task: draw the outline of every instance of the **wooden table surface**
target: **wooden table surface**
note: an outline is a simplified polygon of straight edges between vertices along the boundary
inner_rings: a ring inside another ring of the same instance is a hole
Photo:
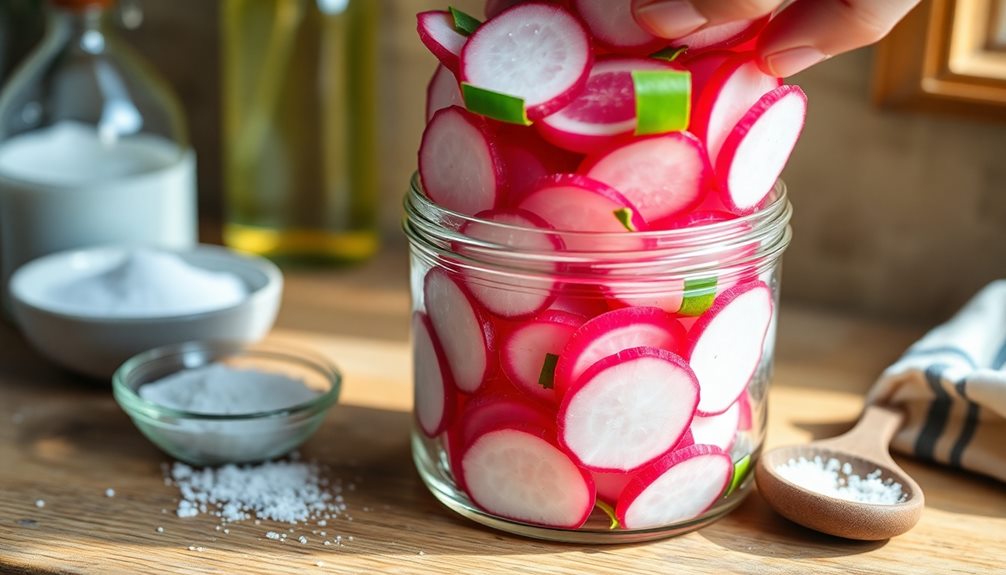
[[[450,513],[427,492],[413,468],[409,450],[410,367],[408,363],[406,269],[401,252],[391,251],[364,267],[345,271],[288,271],[284,308],[272,339],[306,345],[331,357],[346,373],[343,400],[301,452],[329,466],[331,476],[356,482],[356,490],[346,494],[351,520],[345,517],[328,524],[329,538],[342,534],[344,546],[327,546],[307,529],[294,532],[286,542],[268,540],[264,533],[289,526],[249,522],[231,525],[229,535],[218,531],[211,517],[180,519],[173,514],[178,490],[164,485],[162,465],[169,459],[145,440],[115,404],[107,387],[87,384],[40,361],[9,326],[0,327],[0,573],[556,573],[993,573],[1006,571],[1006,491],[1003,484],[899,457],[899,462],[925,489],[927,508],[919,525],[906,535],[882,543],[849,542],[810,532],[775,515],[755,492],[733,514],[700,531],[654,543],[612,546],[559,545],[524,539],[488,530]],[[921,333],[922,327],[896,326],[784,305],[781,317],[775,379],[770,397],[768,447],[833,435],[849,427],[860,409],[862,395],[877,373]],[[294,539],[302,533],[310,539],[305,546]]]

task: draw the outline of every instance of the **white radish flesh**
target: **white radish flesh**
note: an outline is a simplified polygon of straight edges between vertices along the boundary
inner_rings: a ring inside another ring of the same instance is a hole
[[[448,68],[440,64],[432,76],[427,88],[426,122],[430,121],[435,113],[442,109],[456,106],[463,107],[464,103],[456,77]]]
[[[417,28],[421,41],[438,59],[441,63],[452,71],[457,71],[459,67],[459,57],[468,38],[455,29],[453,18],[449,12],[437,10],[418,13],[417,18]]]
[[[557,397],[554,385],[554,376],[555,362],[572,335],[584,320],[575,314],[555,311],[547,311],[539,316],[516,327],[501,344],[501,366],[504,372],[515,385],[530,395],[549,402],[555,402]]]
[[[450,377],[450,371],[427,316],[420,312],[413,314],[413,349],[415,412],[420,427],[427,436],[434,437],[444,430],[449,424],[449,416],[453,408],[451,391],[453,387]]]
[[[494,355],[492,324],[485,319],[463,288],[442,269],[434,268],[429,271],[424,282],[424,303],[435,333],[441,344],[456,386],[461,391],[471,393],[479,389],[488,376],[493,365],[491,361]]]
[[[722,414],[710,416],[696,416],[691,425],[691,430],[695,443],[715,446],[725,451],[729,451],[733,444],[738,430],[740,419],[740,406],[738,401],[733,404]]]
[[[473,215],[495,207],[501,192],[502,166],[483,120],[461,108],[455,106],[437,111],[424,132],[419,153],[419,172],[423,188],[428,197],[442,207],[467,215]]]
[[[654,36],[639,26],[632,13],[632,0],[574,0],[573,4],[581,17],[586,23],[594,39],[610,49],[623,53],[638,55],[645,55],[656,51],[669,43],[665,40]]]

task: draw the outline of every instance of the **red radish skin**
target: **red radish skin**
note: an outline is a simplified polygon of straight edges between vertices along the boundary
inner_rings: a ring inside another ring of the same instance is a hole
[[[602,291],[595,284],[565,284],[549,309],[557,311],[564,311],[584,317],[584,323],[588,319],[609,311],[605,297]]]
[[[430,121],[435,113],[443,109],[453,106],[463,107],[464,103],[457,80],[453,73],[443,65],[439,63],[427,87],[426,122]]]
[[[687,51],[690,56],[714,50],[722,50],[735,48],[756,37],[770,20],[769,15],[753,20],[731,22],[708,27],[694,33],[670,42],[676,46],[687,46]]]
[[[529,317],[547,308],[555,298],[559,286],[555,280],[545,276],[513,278],[488,271],[483,271],[469,268],[464,271],[464,281],[469,292],[484,309],[496,316],[508,319],[517,319]],[[465,236],[508,248],[537,252],[557,252],[565,249],[562,240],[555,234],[545,233],[553,228],[540,217],[524,210],[492,210],[476,214],[476,220],[467,222],[460,230]],[[470,248],[456,248],[460,253]]]
[[[496,207],[503,192],[503,172],[496,148],[492,143],[486,121],[456,105],[436,112],[424,131],[419,152],[419,170],[421,182],[426,195],[441,207],[467,215],[473,215]]]
[[[460,64],[460,56],[468,38],[455,29],[453,18],[448,11],[436,10],[417,13],[417,30],[421,41],[440,62],[452,72],[458,72]]]
[[[753,416],[751,400],[748,392],[744,392],[738,400],[739,408],[739,416],[738,429],[742,431],[751,430],[753,425]]]
[[[698,407],[700,415],[716,415],[724,412],[741,396],[756,371],[762,356],[763,347],[773,312],[773,297],[770,289],[764,282],[758,281],[734,286],[718,295],[710,309],[699,318],[689,331],[686,356],[698,379],[702,392],[702,399]]]
[[[724,63],[734,57],[734,52],[717,50],[702,53],[695,57],[687,57],[679,64],[691,73],[691,110],[697,109],[699,97],[711,79]]]
[[[461,81],[477,87],[523,99],[528,119],[535,121],[555,112],[573,100],[585,84],[593,58],[588,34],[577,18],[560,6],[542,2],[526,2],[509,8],[479,27],[468,39],[461,54]]]
[[[450,370],[439,342],[436,338],[432,324],[427,316],[421,312],[415,312],[413,316],[412,324],[413,334],[415,412],[420,428],[429,437],[434,437],[441,433],[449,424],[453,414],[454,402],[454,385],[451,379]]]
[[[737,215],[729,212],[713,210],[705,211],[700,211],[696,210],[684,215],[664,222],[660,224],[660,229],[685,229],[703,225],[719,223],[729,221],[737,218]]]
[[[722,495],[728,487],[733,471],[733,463],[728,455],[716,447],[704,445],[694,445],[670,453],[640,470],[625,488],[616,506],[616,516],[624,529],[642,529],[659,527],[693,519],[708,510]]]
[[[631,138],[636,128],[635,91],[631,73],[636,70],[675,70],[681,68],[661,60],[638,58],[609,58],[595,61],[585,86],[578,96],[564,108],[536,123],[538,130],[546,140],[557,146],[579,153],[595,153],[609,147],[613,144]]]
[[[668,44],[667,40],[654,36],[640,27],[632,15],[632,0],[573,0],[573,5],[590,30],[592,37],[606,49],[616,53],[640,56],[648,55],[659,50]]]
[[[424,281],[424,300],[427,314],[441,345],[456,387],[462,392],[471,393],[477,391],[490,376],[495,366],[495,344],[492,323],[487,320],[469,293],[443,269],[433,268],[428,272]]]
[[[462,458],[463,473],[467,490],[474,503],[487,512],[521,522],[558,528],[575,529],[583,525],[593,510],[595,499],[595,488],[588,474],[576,466],[555,444],[549,431],[528,425],[511,425],[489,431],[477,437],[466,450]]]
[[[588,321],[575,332],[560,356],[556,369],[556,388],[561,395],[592,366],[597,362],[624,350],[644,346],[662,349],[679,354],[686,342],[685,330],[675,318],[663,310],[655,307],[630,307],[606,312]]]
[[[560,232],[611,232],[626,235],[626,241],[617,245],[626,249],[645,247],[645,242],[627,233],[626,227],[614,216],[617,210],[628,209],[632,215],[631,225],[637,230],[647,230],[647,225],[636,207],[617,191],[602,183],[585,176],[573,174],[557,174],[540,181],[533,192],[520,203],[520,207],[538,215]],[[582,234],[560,234],[568,251],[589,251],[603,249],[613,249],[614,245],[610,235],[602,239]]]
[[[645,465],[673,449],[688,430],[699,402],[699,386],[694,374],[681,357],[666,350],[652,347],[639,347],[621,351],[596,362],[580,376],[565,394],[558,413],[559,442],[580,466],[590,470],[606,472],[629,471]]]
[[[545,405],[530,400],[525,396],[516,396],[517,390],[512,389],[506,392],[479,393],[469,401],[459,419],[457,439],[460,448],[466,448],[479,436],[493,429],[511,425],[532,425],[539,428],[555,428],[555,410],[547,411]]]
[[[514,385],[529,395],[541,400],[554,403],[558,400],[555,389],[543,387],[539,382],[547,353],[558,357],[574,332],[585,322],[583,317],[570,313],[557,311],[545,311],[533,319],[522,324],[505,337],[500,346],[500,363],[503,371]]]
[[[707,193],[712,183],[711,172],[702,143],[694,136],[686,131],[635,139],[594,156],[589,156],[581,167],[580,172],[617,190],[638,209],[643,219],[647,221],[656,221],[672,217],[685,212],[699,204]]]
[[[734,443],[739,428],[740,418],[740,405],[739,400],[733,404],[722,414],[710,416],[697,415],[693,420],[690,428],[695,443],[715,446],[728,453]]]
[[[784,85],[764,95],[739,121],[724,142],[716,164],[716,170],[724,203],[737,213],[749,213],[755,210],[769,194],[788,160],[800,136],[806,119],[807,97],[798,86]]]
[[[625,488],[628,484],[635,476],[635,472],[603,472],[591,471],[590,473],[595,485],[597,498],[609,504],[614,507]],[[686,431],[684,435],[674,447],[674,450],[682,449],[694,444],[694,440],[690,431]]]
[[[503,163],[507,194],[502,204],[516,207],[534,188],[537,183],[548,175],[573,172],[582,160],[582,156],[557,147],[544,140],[534,128],[502,124],[495,133],[498,152]]]
[[[749,54],[740,54],[723,63],[704,88],[694,109],[690,128],[705,144],[710,163],[715,166],[723,144],[738,122],[761,97],[781,85],[781,79],[769,76],[762,72],[753,56]]]

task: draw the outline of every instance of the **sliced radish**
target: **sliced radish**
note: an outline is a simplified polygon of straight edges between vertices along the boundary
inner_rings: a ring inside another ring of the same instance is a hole
[[[480,393],[472,398],[459,418],[458,445],[462,448],[467,447],[479,436],[493,429],[514,425],[532,425],[539,428],[555,428],[555,413],[545,411],[542,404],[533,404],[527,400],[526,396],[515,396],[516,389],[508,392]]]
[[[701,415],[713,415],[723,413],[740,397],[756,370],[762,355],[763,346],[773,311],[773,298],[770,288],[763,282],[759,281],[735,286],[717,296],[712,306],[695,324],[689,332],[688,352],[686,356],[700,383],[702,394],[699,409]]]
[[[633,17],[631,0],[572,0],[576,10],[587,25],[594,39],[613,52],[635,55],[646,55],[656,51],[668,44],[667,40],[654,36],[639,26]]]
[[[682,45],[687,47],[688,53],[692,55],[712,50],[722,50],[738,46],[757,36],[769,21],[769,15],[756,19],[730,22],[704,28],[697,32],[673,41],[673,45]]]
[[[432,76],[427,88],[426,121],[430,121],[435,113],[442,109],[448,108],[452,106],[464,107],[463,100],[457,80],[453,73],[446,67],[440,63]]]
[[[576,331],[561,354],[556,369],[555,383],[560,396],[592,366],[602,359],[628,349],[645,346],[662,349],[678,353],[685,343],[685,330],[670,314],[656,307],[632,307],[606,312],[587,322]]]
[[[738,430],[745,431],[752,429],[753,419],[752,407],[749,392],[744,392],[738,400],[739,410]]]
[[[580,22],[566,10],[553,4],[538,2],[528,2],[511,7],[482,25],[468,40],[461,55],[461,81],[481,89],[522,99],[527,119],[537,120],[560,109],[573,99],[586,82],[592,58],[588,34]]]
[[[781,79],[770,76],[762,72],[754,58],[748,54],[740,54],[725,62],[709,81],[700,95],[692,116],[691,130],[705,142],[709,160],[713,166],[717,165],[717,159],[723,144],[738,122],[757,101],[765,94],[781,85]]]
[[[511,332],[500,344],[501,368],[514,385],[533,396],[546,401],[555,402],[557,398],[554,382],[556,364],[560,354],[572,335],[584,322],[584,318],[571,313],[556,311],[546,311],[535,318],[524,323]]]
[[[717,447],[703,445],[695,445],[672,452],[639,471],[623,492],[616,507],[616,516],[625,529],[643,529],[668,525],[698,517],[712,506],[728,487],[733,471],[733,465],[729,456]]]
[[[441,344],[455,384],[459,390],[468,393],[478,390],[491,373],[495,353],[493,327],[476,306],[474,300],[462,286],[441,269],[433,268],[427,273],[424,283],[424,300],[427,314],[433,326],[433,330]]]
[[[572,529],[580,527],[587,519],[594,507],[595,491],[589,476],[575,465],[551,440],[547,431],[528,426],[513,425],[490,431],[479,436],[463,454],[462,465],[466,488],[473,501],[481,508],[496,515],[523,522],[553,527]]]
[[[736,219],[736,215],[728,212],[713,210],[704,211],[696,210],[680,216],[660,223],[661,229],[682,229],[709,224],[724,222]]]
[[[594,284],[576,284],[566,283],[549,309],[557,311],[564,311],[581,316],[586,320],[606,312],[610,309],[607,304],[605,297],[599,287]]]
[[[724,202],[736,212],[744,213],[754,210],[771,191],[775,182],[781,173],[803,129],[807,110],[807,97],[799,87],[785,84],[764,95],[739,121],[724,142],[716,164],[716,170],[719,180]]]
[[[594,482],[596,490],[597,498],[611,504],[612,506],[616,504],[621,494],[627,485],[635,476],[635,472],[609,472],[591,471],[590,474]],[[695,444],[691,431],[686,431],[673,449],[678,450]]]
[[[705,416],[699,415],[694,418],[691,424],[691,431],[695,443],[715,446],[727,452],[732,447],[738,431],[740,419],[740,405],[738,400],[720,415]]]
[[[495,17],[507,9],[508,9],[527,0],[486,0],[484,9],[484,13],[487,20]]]
[[[644,465],[671,450],[687,431],[699,402],[699,386],[694,374],[681,357],[666,350],[653,347],[637,347],[618,352],[595,363],[579,377],[565,395],[559,409],[558,420],[560,443],[580,465],[595,471],[629,471]]]
[[[588,177],[574,174],[558,174],[541,180],[536,188],[520,203],[520,207],[540,216],[561,232],[627,232],[626,226],[616,217],[616,212],[627,209],[633,227],[638,230],[646,230],[646,224],[633,204],[611,187]],[[596,249],[614,249],[609,237],[603,240],[584,234],[562,236],[567,249],[575,251],[588,251]],[[641,245],[639,239],[631,238],[626,242],[625,247]]]
[[[612,145],[615,141],[631,136],[636,128],[636,100],[632,72],[638,70],[675,70],[680,69],[666,61],[640,58],[617,58],[594,61],[585,87],[574,100],[557,112],[542,119],[536,126],[543,137],[557,146],[580,153],[594,153]]]
[[[436,112],[424,131],[419,152],[419,172],[423,188],[429,198],[442,207],[468,215],[472,215],[496,207],[502,188],[502,167],[496,150],[490,139],[488,129],[483,119],[457,106],[453,106]]]
[[[453,409],[453,384],[451,380],[450,370],[440,345],[435,336],[432,325],[426,314],[415,312],[412,323],[413,339],[415,413],[420,427],[427,436],[434,437],[442,432],[449,424]]]
[[[518,278],[468,268],[464,273],[466,287],[473,297],[489,312],[500,317],[513,319],[527,317],[545,309],[555,299],[558,286],[556,281],[545,275],[525,275]],[[564,245],[557,235],[544,232],[553,228],[540,217],[524,210],[492,210],[476,214],[477,220],[468,222],[459,230],[467,237],[514,249],[538,252],[553,252],[562,250]]]
[[[617,309],[629,307],[654,307],[659,308],[669,313],[676,313],[680,310],[684,297],[685,280],[662,280],[658,286],[651,285],[651,282],[646,282],[630,290],[614,286],[606,286],[605,290],[608,295],[608,302],[611,309]]]
[[[497,149],[503,164],[507,193],[504,204],[514,206],[518,205],[534,188],[537,183],[547,175],[574,171],[583,157],[552,145],[544,140],[533,127],[502,125],[496,134]]]
[[[638,209],[644,220],[655,221],[671,217],[686,211],[699,203],[708,190],[710,183],[710,171],[703,146],[697,138],[686,132],[677,132],[669,134],[637,139],[594,157],[588,157],[580,171],[590,177],[616,189]]]
[[[455,29],[453,16],[447,11],[436,10],[417,13],[417,31],[422,42],[439,61],[454,73],[459,70],[459,59],[468,37]]]
[[[691,73],[691,103],[692,111],[696,109],[699,96],[708,84],[710,80],[725,62],[735,56],[733,52],[716,50],[703,53],[695,57],[684,59],[680,64]]]

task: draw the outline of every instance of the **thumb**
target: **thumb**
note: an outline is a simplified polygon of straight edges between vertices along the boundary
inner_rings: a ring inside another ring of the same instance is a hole
[[[772,19],[760,36],[758,46],[761,67],[768,73],[782,78],[801,71],[829,57],[876,42],[882,38],[914,7],[918,4],[919,0],[796,0]]]

